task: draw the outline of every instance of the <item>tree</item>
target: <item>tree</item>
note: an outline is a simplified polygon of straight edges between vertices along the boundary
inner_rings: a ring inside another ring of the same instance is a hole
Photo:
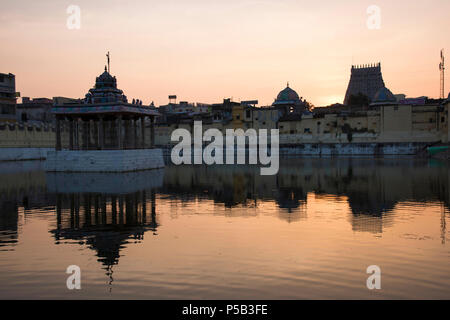
[[[350,95],[348,102],[349,107],[350,106],[359,107],[368,106],[370,101],[370,100],[367,96],[360,92],[356,95]]]
[[[348,142],[351,142],[353,137],[352,136],[352,130],[351,126],[347,123],[345,123],[342,127],[342,132],[347,134],[347,138]]]

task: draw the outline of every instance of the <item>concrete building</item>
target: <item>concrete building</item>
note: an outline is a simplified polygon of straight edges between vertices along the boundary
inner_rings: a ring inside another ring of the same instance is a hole
[[[259,108],[253,108],[252,110],[253,124],[253,128],[257,130],[262,129],[278,129],[278,123],[281,113],[279,109],[275,107],[261,107]]]
[[[232,118],[233,116],[232,124],[232,128],[235,129],[241,129],[246,130],[250,128],[253,128],[253,109],[252,107],[248,105],[240,104],[241,105],[237,105],[232,108]]]
[[[211,105],[211,110],[213,118],[213,121],[217,122],[221,122],[225,125],[230,123],[233,119],[232,113],[232,109],[237,106],[241,105],[241,103],[239,102],[232,101],[231,97],[230,98],[223,99],[223,103],[216,103]]]
[[[52,122],[54,116],[50,113],[53,106],[53,100],[46,98],[37,98],[31,99],[28,97],[22,97],[22,103],[16,105],[16,117],[17,121],[22,122],[43,122],[47,123]]]
[[[178,103],[174,103],[170,102],[169,104],[160,106],[157,111],[162,115],[158,119],[158,123],[162,124],[165,123],[175,123],[196,117],[205,117],[210,116],[211,112],[211,107],[209,104],[201,103],[190,103],[186,101],[181,101]]]
[[[186,101],[181,101],[178,103],[168,103],[170,104],[160,106],[159,109],[160,113],[165,114],[182,114],[187,113],[185,114],[194,113],[206,113],[210,111],[210,106],[209,104],[201,103],[190,103]]]
[[[413,99],[406,99],[397,101],[395,97],[390,90],[384,87],[378,91],[371,106],[379,111],[380,129],[379,141],[386,142],[404,142],[408,141],[423,142],[448,142],[448,137],[447,133],[448,119],[443,102],[441,99],[430,99],[425,97]]]
[[[15,84],[15,75],[10,73],[8,74],[0,73],[0,122],[16,122],[16,98],[17,96]]]
[[[36,98],[22,97],[22,103],[16,105],[16,117],[17,121],[22,122],[27,122],[32,124],[49,123],[54,123],[55,118],[51,111],[54,105],[71,104],[78,104],[83,101],[80,99],[75,99],[63,97],[53,97],[52,99],[46,98]]]

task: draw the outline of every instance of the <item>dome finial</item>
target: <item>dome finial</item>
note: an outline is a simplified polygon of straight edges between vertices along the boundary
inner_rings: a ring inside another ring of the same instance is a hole
[[[105,64],[105,70],[103,71],[107,72],[107,66]]]
[[[289,81],[287,81],[287,87],[289,87]]]
[[[106,55],[107,59],[107,63],[108,67],[107,70],[109,74],[110,72],[110,55],[109,50]],[[106,67],[105,65],[105,69],[106,71]]]

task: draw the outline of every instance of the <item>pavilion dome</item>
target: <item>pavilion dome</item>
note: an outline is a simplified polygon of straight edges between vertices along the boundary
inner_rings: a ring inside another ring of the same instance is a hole
[[[287,87],[281,91],[279,93],[274,103],[274,105],[280,104],[293,103],[299,103],[300,101],[299,94],[298,96],[297,92],[289,87],[289,84],[287,84]]]
[[[100,75],[96,79],[95,86],[89,90],[85,97],[85,103],[102,103],[119,102],[123,102],[127,103],[127,97],[123,93],[123,91],[117,88],[117,82],[116,77],[110,74],[105,65],[105,71]]]
[[[394,95],[388,88],[384,87],[383,87],[379,89],[372,100],[372,104],[389,104],[396,103],[397,101],[396,97]]]
[[[106,66],[105,65],[105,70],[101,75],[96,78],[96,88],[117,88],[116,78],[111,75],[107,70]]]

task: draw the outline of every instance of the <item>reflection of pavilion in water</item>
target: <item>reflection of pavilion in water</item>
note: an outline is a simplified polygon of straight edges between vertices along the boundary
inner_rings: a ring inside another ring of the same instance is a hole
[[[138,243],[142,241],[146,231],[150,230],[155,234],[158,225],[156,216],[155,195],[155,188],[161,185],[163,173],[160,169],[146,172],[103,174],[48,173],[49,190],[57,190],[56,218],[56,228],[51,231],[58,243],[67,240],[73,240],[87,245],[96,252],[99,260],[103,265],[112,283],[112,267],[118,263],[121,249],[128,243]],[[115,188],[124,190],[124,193],[114,192]],[[104,185],[110,181],[114,185]],[[102,190],[97,193],[93,190]],[[110,192],[104,192],[106,188]]]

